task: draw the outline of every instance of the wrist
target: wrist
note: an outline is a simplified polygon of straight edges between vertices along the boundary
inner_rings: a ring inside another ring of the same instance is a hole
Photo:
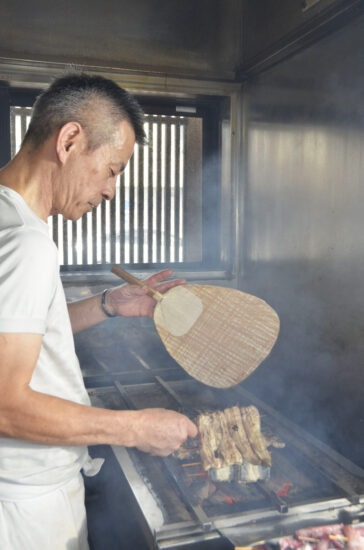
[[[113,429],[113,438],[117,439],[112,443],[126,447],[134,447],[138,445],[138,430],[140,411],[126,410],[122,410],[120,411],[116,411],[116,423]]]
[[[115,317],[118,315],[110,308],[110,304],[107,301],[107,295],[110,289],[106,289],[102,292],[101,297],[101,308],[104,314],[110,318]]]

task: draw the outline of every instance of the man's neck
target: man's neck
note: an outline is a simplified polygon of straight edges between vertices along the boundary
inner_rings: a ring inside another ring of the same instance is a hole
[[[51,212],[52,207],[51,170],[49,164],[37,153],[31,152],[29,148],[23,147],[19,152],[0,172],[0,184],[10,188],[19,193],[27,204],[42,220],[46,221]]]

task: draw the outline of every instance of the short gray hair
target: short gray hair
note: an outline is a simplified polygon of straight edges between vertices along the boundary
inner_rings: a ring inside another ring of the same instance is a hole
[[[128,92],[109,79],[99,76],[80,73],[70,73],[54,81],[37,99],[33,107],[32,117],[23,142],[31,144],[36,150],[53,134],[69,121],[78,122],[85,131],[88,141],[88,150],[95,150],[101,145],[111,141],[117,126],[121,120],[127,120],[134,130],[136,142],[142,145],[146,143],[146,137],[143,126],[144,120],[144,114],[137,100]]]

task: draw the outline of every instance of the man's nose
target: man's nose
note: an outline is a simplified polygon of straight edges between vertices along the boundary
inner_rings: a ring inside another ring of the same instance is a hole
[[[115,192],[115,185],[113,186],[107,186],[103,191],[102,196],[104,200],[112,200],[114,196]]]

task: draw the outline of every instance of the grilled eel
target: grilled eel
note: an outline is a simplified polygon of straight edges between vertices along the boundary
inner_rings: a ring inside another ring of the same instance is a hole
[[[200,454],[204,469],[207,470],[211,468],[219,469],[234,464],[242,464],[243,459],[230,436],[227,422],[223,411],[218,411],[207,415],[200,415],[197,420],[200,437]]]
[[[204,470],[226,468],[233,464],[241,464],[246,461],[247,465],[260,465],[271,466],[271,456],[267,448],[268,442],[261,433],[260,418],[258,410],[253,406],[240,408],[236,406],[223,410],[199,415],[197,422],[200,438],[200,454]]]
[[[271,456],[267,448],[267,442],[261,432],[260,415],[256,407],[254,406],[249,406],[240,408],[241,416],[249,441],[253,447],[254,453],[259,457],[259,463],[265,466],[271,466]]]
[[[217,456],[217,447],[218,449],[217,439],[213,423],[213,415],[207,414],[201,414],[197,419],[197,424],[199,432],[200,444],[200,454],[202,463],[205,470],[212,468],[220,469],[223,465],[222,458]]]
[[[221,428],[222,439],[220,443],[219,449],[223,458],[223,462],[225,466],[229,466],[233,464],[243,464],[243,457],[236,445],[235,446],[234,441],[231,436],[227,419],[226,411],[217,411],[216,415],[220,424]]]
[[[241,411],[238,406],[223,410],[226,417],[229,428],[230,436],[238,450],[239,450],[243,458],[248,462],[255,465],[261,464],[258,456],[255,452],[250,440],[249,440],[247,432],[242,419]]]

